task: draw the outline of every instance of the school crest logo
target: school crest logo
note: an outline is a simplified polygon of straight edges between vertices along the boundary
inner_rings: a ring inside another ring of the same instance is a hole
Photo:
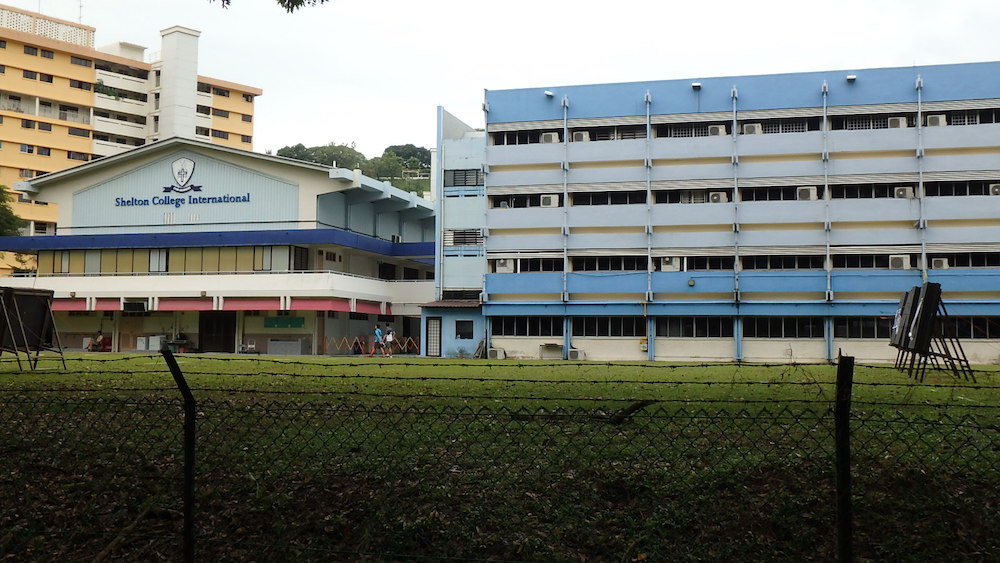
[[[164,192],[186,193],[190,191],[201,191],[202,186],[190,184],[194,175],[195,169],[195,162],[188,158],[180,158],[172,162],[171,167],[174,179],[176,183],[175,185],[167,186],[163,188]]]

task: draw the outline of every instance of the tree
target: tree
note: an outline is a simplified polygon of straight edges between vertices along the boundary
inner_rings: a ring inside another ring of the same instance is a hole
[[[29,223],[27,221],[17,216],[11,208],[10,203],[13,198],[8,188],[4,185],[0,185],[0,236],[16,236],[21,234],[20,230]]]
[[[367,160],[365,156],[354,148],[354,144],[346,145],[331,143],[323,146],[307,147],[300,143],[296,145],[283,147],[276,152],[278,156],[284,157],[331,166],[335,165],[341,168],[356,169],[363,168]]]
[[[288,12],[290,13],[307,5],[311,6],[315,6],[318,4],[323,4],[330,0],[276,0],[278,4]],[[221,4],[223,8],[227,8],[231,5],[231,0],[220,0]],[[209,0],[210,2],[214,2],[214,0]]]
[[[390,180],[402,178],[403,164],[403,160],[397,155],[393,153],[387,152],[381,157],[377,157],[369,160],[366,167],[363,168],[364,174],[379,180]]]
[[[407,163],[407,168],[429,168],[431,163],[431,154],[428,149],[421,147],[417,147],[412,144],[401,145],[389,146],[384,150],[383,157],[390,153],[397,155]],[[410,166],[410,159],[415,159],[420,164],[417,166]]]

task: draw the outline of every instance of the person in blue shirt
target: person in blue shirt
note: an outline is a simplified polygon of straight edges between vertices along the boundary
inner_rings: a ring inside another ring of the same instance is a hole
[[[376,351],[380,351],[384,355],[384,350],[383,333],[379,325],[376,322],[374,330],[374,340],[373,347],[371,353],[368,357],[372,357]]]

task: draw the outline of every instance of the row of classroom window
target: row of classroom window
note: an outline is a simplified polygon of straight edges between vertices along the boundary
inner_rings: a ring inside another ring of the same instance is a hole
[[[868,114],[828,116],[826,130],[846,130],[850,131],[915,127],[919,124],[923,126],[974,125],[1000,123],[1000,111],[996,108],[985,108],[937,112]],[[573,142],[644,139],[648,137],[646,124],[569,128],[569,138],[564,138],[563,130],[556,128],[493,132],[490,137],[492,145],[511,145],[562,142],[566,140]],[[823,129],[823,117],[818,115],[813,117],[739,120],[735,132],[748,135],[818,131]],[[650,132],[654,138],[681,138],[731,135],[734,131],[732,120],[710,122],[655,124],[651,125]]]
[[[747,338],[824,338],[826,319],[822,317],[742,317],[742,335]],[[734,317],[722,316],[655,317],[656,337],[703,338],[730,338],[734,336]],[[572,336],[587,337],[647,337],[647,318],[639,316],[583,316],[571,318]],[[490,318],[492,336],[509,337],[517,336],[534,337],[564,336],[564,318],[556,316],[498,316]],[[833,317],[833,338],[888,339],[892,326],[892,317]],[[951,317],[940,320],[941,334],[966,339],[1000,339],[1000,317]]]
[[[920,195],[914,185],[887,184],[849,184],[829,186],[830,199],[870,199],[913,198]],[[783,201],[824,200],[826,196],[826,187],[820,185],[816,186],[747,187],[739,189],[740,201]],[[652,190],[653,204],[725,203],[733,200],[733,188],[693,189]],[[591,192],[570,192],[570,206],[623,205],[645,204],[647,200],[647,190],[610,190]],[[955,182],[924,182],[924,193],[927,197],[996,195],[1000,180]],[[490,208],[563,207],[564,199],[561,194],[506,194],[489,197]]]
[[[737,259],[731,256],[701,256],[675,257],[671,259],[650,259],[645,256],[603,256],[599,257],[569,257],[570,265],[573,272],[600,271],[625,271],[646,272],[651,262],[653,271],[733,270]],[[740,270],[824,270],[826,262],[824,255],[761,255],[740,257]],[[895,267],[906,269],[920,267],[919,255],[831,254],[832,269],[884,269]],[[935,253],[927,255],[929,263],[935,268],[1000,268],[1000,253]],[[493,269],[495,273],[559,272],[564,271],[564,259],[560,258],[493,259]],[[891,262],[892,256],[902,256],[903,263],[898,265]],[[512,270],[503,270],[503,264],[510,264],[512,259],[516,261]],[[663,260],[670,260],[668,266]]]

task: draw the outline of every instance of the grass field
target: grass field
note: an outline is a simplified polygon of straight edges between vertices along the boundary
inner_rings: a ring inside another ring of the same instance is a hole
[[[836,367],[823,365],[698,365],[567,363],[456,360],[182,355],[178,360],[198,400],[198,558],[210,560],[514,560],[521,561],[830,560],[835,558],[832,402]],[[83,354],[67,357],[68,370],[47,359],[36,373],[16,373],[9,361],[0,365],[0,507],[0,551],[0,556],[23,560],[176,560],[180,551],[180,402],[161,356]],[[1000,377],[991,369],[976,371],[977,384],[932,372],[922,384],[884,366],[858,366],[854,377],[855,551],[866,560],[986,560],[1000,558],[1000,428]]]

